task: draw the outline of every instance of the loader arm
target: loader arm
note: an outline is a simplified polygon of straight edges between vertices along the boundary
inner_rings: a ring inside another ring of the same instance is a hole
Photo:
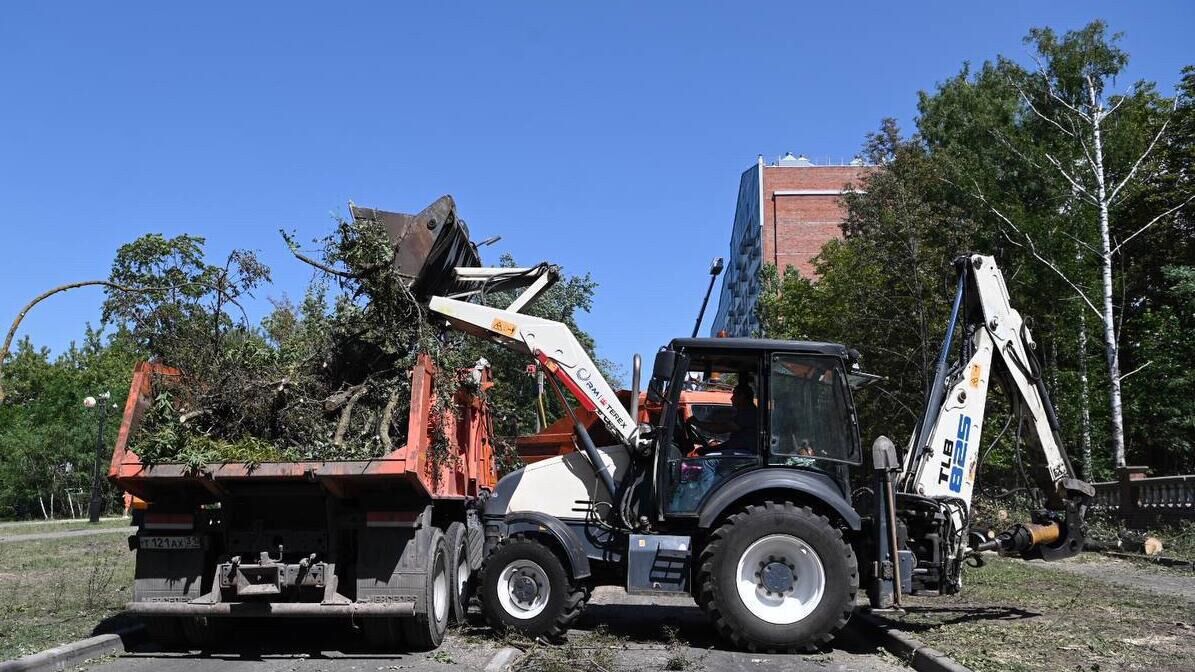
[[[463,292],[456,298],[434,296],[429,303],[430,310],[445,318],[452,328],[474,336],[492,341],[515,352],[530,356],[578,400],[583,407],[595,413],[619,442],[630,448],[635,446],[639,425],[619,401],[614,391],[569,327],[560,322],[528,315],[519,312],[554,284],[559,276],[556,266],[542,265],[526,269],[488,268],[456,268],[457,277],[467,282],[491,283],[502,282],[509,286],[525,285],[526,289],[506,308],[498,308],[462,300],[475,292]],[[614,497],[619,486],[606,462],[602,459],[588,432],[567,406],[584,453],[608,492]]]
[[[618,440],[629,446],[633,443],[638,426],[618,399],[614,391],[569,327],[560,322],[527,315],[510,308],[502,309],[444,297],[432,297],[429,308],[445,318],[454,329],[495,342],[513,351],[532,357],[572,393],[583,407],[595,413]]]
[[[1031,334],[1021,314],[1011,306],[1004,278],[992,256],[970,255],[955,260],[959,275],[958,292],[925,412],[908,448],[897,482],[899,493],[942,501],[957,530],[967,530],[977,473],[982,457],[986,402],[991,382],[1000,381],[1019,424],[1015,429],[1030,449],[1040,450],[1046,482],[1041,483],[1050,510],[1028,525],[1022,525],[995,540],[974,545],[1010,552],[1050,558],[1069,555],[1082,549],[1084,512],[1094,492],[1090,485],[1078,479],[1060,441],[1058,421],[1040,375]],[[960,353],[952,370],[946,365],[956,327],[960,330]]]

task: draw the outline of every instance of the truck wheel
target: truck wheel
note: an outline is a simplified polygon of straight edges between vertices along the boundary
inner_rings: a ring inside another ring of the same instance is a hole
[[[426,612],[402,619],[402,628],[408,647],[415,651],[425,651],[434,649],[442,643],[447,627],[450,608],[451,579],[444,535],[438,528],[432,528],[428,552],[424,565],[426,569],[420,597]]]
[[[754,651],[780,652],[811,649],[833,638],[833,633],[845,625],[853,609],[858,585],[857,561],[852,549],[826,517],[818,515],[807,507],[798,508],[790,502],[779,504],[769,501],[734,515],[712,534],[701,556],[698,579],[698,601],[721,633],[738,646]]]
[[[465,525],[459,522],[453,522],[448,528],[445,535],[448,552],[448,566],[450,570],[450,610],[449,614],[453,622],[460,624],[465,623],[468,609],[469,589],[469,580],[472,573],[467,544],[467,530]]]
[[[542,636],[551,639],[560,639],[581,613],[588,598],[588,587],[572,583],[559,557],[548,547],[532,539],[516,537],[503,542],[485,559],[479,579],[479,596],[483,611],[492,627],[499,631],[514,630],[533,638]]]

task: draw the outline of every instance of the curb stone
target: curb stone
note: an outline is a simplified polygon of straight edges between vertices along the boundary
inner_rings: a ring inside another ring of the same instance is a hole
[[[88,659],[126,651],[125,641],[131,642],[143,634],[143,626],[138,624],[113,633],[99,635],[69,643],[10,661],[0,661],[0,672],[58,672],[83,662]]]
[[[484,672],[502,672],[510,667],[524,652],[514,647],[507,646],[501,649],[491,657],[484,668]],[[1,668],[0,672],[4,672]]]
[[[886,650],[904,660],[917,672],[973,672],[943,653],[926,645],[909,634],[882,622],[871,614],[856,611],[850,622]]]

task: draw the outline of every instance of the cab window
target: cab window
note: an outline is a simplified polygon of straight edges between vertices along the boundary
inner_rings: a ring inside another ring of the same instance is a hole
[[[837,358],[812,355],[778,354],[772,356],[769,378],[768,444],[768,464],[792,466],[814,466],[824,461],[859,463],[859,447],[842,364]]]

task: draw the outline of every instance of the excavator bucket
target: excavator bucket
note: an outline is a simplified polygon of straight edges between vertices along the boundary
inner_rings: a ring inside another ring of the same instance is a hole
[[[416,214],[396,213],[351,205],[352,217],[358,221],[376,221],[384,227],[396,251],[393,262],[397,273],[409,279],[412,292],[418,300],[426,302],[434,295],[448,295],[469,290],[468,285],[461,282],[454,270],[459,267],[481,267],[480,256],[475,245],[471,242],[466,224],[457,215],[454,200],[450,195],[444,195]]]

